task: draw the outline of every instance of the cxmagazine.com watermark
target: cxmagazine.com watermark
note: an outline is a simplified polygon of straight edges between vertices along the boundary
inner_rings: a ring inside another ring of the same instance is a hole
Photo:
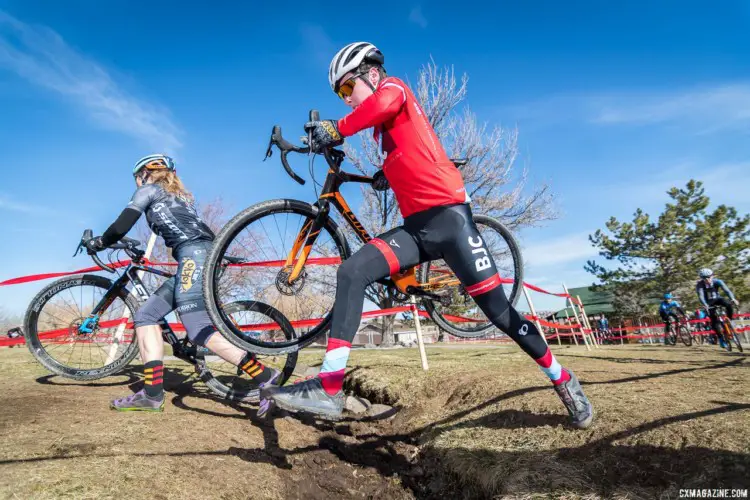
[[[679,489],[679,498],[748,498],[748,489]]]

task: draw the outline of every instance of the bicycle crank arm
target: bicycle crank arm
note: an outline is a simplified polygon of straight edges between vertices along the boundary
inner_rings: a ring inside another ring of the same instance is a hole
[[[416,296],[429,298],[433,300],[438,301],[441,305],[446,306],[450,306],[450,297],[441,295],[431,292],[422,289],[417,287],[412,286],[408,286],[406,290],[407,294]]]

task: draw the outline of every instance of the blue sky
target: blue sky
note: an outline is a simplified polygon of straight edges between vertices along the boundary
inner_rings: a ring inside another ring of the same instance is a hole
[[[433,5],[410,3],[333,7],[326,12],[307,2],[255,6],[252,2],[98,1],[1,0],[0,11],[0,231],[7,237],[0,251],[0,280],[31,273],[75,269],[89,264],[84,257],[70,258],[81,230],[90,226],[100,233],[119,213],[133,191],[129,170],[135,159],[156,150],[174,153],[183,178],[200,201],[223,197],[233,212],[258,201],[281,196],[312,200],[312,191],[289,180],[276,161],[261,163],[271,125],[278,123],[294,138],[312,106],[325,117],[339,117],[347,111],[327,87],[327,64],[339,46],[360,39],[373,41],[384,51],[389,73],[415,80],[420,66],[431,58],[470,76],[467,103],[483,122],[519,127],[520,164],[529,167],[533,182],[548,182],[556,194],[561,219],[522,234],[528,281],[556,290],[564,280],[570,287],[591,283],[581,266],[595,253],[585,238],[611,215],[627,217],[639,206],[655,214],[667,200],[665,190],[692,177],[704,180],[711,199],[748,211],[750,98],[750,2],[728,0],[710,5],[696,1],[628,2],[506,2]],[[41,284],[0,288],[0,308],[21,312]],[[562,306],[559,300],[539,297],[537,309]]]

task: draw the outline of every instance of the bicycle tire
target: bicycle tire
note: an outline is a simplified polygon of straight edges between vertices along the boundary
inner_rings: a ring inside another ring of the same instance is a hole
[[[679,319],[673,314],[669,314],[668,317],[673,319],[670,322],[670,327],[668,333],[665,333],[664,338],[664,342],[665,346],[669,345],[676,346],[677,342],[677,331],[676,331],[679,327]]]
[[[483,215],[473,215],[473,220],[477,225],[481,224],[487,226],[499,233],[501,237],[506,243],[512,256],[514,272],[514,281],[508,301],[515,307],[520,297],[523,280],[523,261],[520,248],[514,236],[499,220]],[[495,327],[489,320],[486,324],[470,329],[458,329],[440,313],[434,301],[428,298],[422,298],[422,302],[430,318],[443,330],[452,335],[463,338],[475,338],[487,335]],[[426,262],[420,266],[418,276],[419,282],[424,283],[429,281],[429,273],[430,263]]]
[[[238,402],[259,402],[259,388],[249,388],[241,386],[237,388],[226,384],[212,373],[206,362],[205,357],[200,356],[196,358],[196,368],[201,379],[212,392],[223,399]],[[242,311],[258,312],[267,316],[280,325],[282,329],[288,338],[295,335],[294,328],[287,318],[279,311],[270,305],[255,301],[237,301],[224,306],[224,310],[229,314]],[[297,363],[298,352],[286,353],[286,360],[278,384],[283,385],[287,382],[293,373]],[[237,377],[246,378],[243,374],[238,374]]]
[[[722,321],[722,335],[724,339],[725,344],[725,348],[728,352],[732,352],[732,343],[731,332],[726,322]]]
[[[676,340],[676,334],[675,334],[671,332],[666,336],[665,337],[665,345],[674,346],[676,346],[677,341]]]
[[[683,323],[679,323],[678,326],[680,334],[680,338],[684,345],[688,347],[692,346],[692,336],[690,331],[688,327]]]
[[[134,359],[138,352],[137,342],[131,342],[122,355],[111,363],[100,368],[87,370],[68,366],[58,361],[49,354],[42,344],[38,331],[39,315],[45,304],[58,293],[75,286],[90,286],[109,290],[113,282],[105,277],[89,274],[78,276],[62,278],[53,282],[41,290],[32,300],[26,312],[24,319],[24,334],[29,351],[39,363],[51,372],[60,376],[80,381],[87,381],[100,379],[119,372]],[[131,319],[139,306],[137,300],[125,289],[121,289],[117,296],[124,302],[130,313]]]
[[[244,350],[261,354],[282,354],[295,352],[312,343],[330,328],[331,310],[327,312],[320,323],[309,331],[293,340],[284,342],[266,342],[244,336],[226,316],[219,305],[221,302],[216,284],[225,252],[238,234],[252,222],[263,217],[280,213],[295,213],[310,220],[319,216],[319,209],[308,203],[291,199],[278,199],[259,203],[247,208],[235,216],[224,226],[216,237],[206,261],[203,279],[203,292],[207,310],[213,323],[222,335],[232,344]],[[324,217],[323,228],[335,244],[342,261],[349,257],[350,251],[345,235],[329,215]]]
[[[705,343],[705,339],[703,333],[703,331],[698,329],[698,327],[694,327],[692,334],[693,338],[693,344],[697,346],[701,346]]]
[[[734,341],[736,347],[739,352],[744,352],[741,342],[738,335],[731,322],[727,322],[727,327],[731,335],[732,340]]]

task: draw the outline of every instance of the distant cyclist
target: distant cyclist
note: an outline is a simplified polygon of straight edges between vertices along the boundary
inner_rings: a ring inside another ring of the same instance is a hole
[[[734,310],[732,304],[739,307],[739,303],[732,293],[723,281],[714,277],[713,270],[704,268],[699,271],[700,280],[696,284],[696,290],[699,300],[707,311],[711,320],[712,327],[717,334],[720,341],[723,339],[718,316],[716,312],[716,305],[722,305],[726,310],[728,316],[732,321],[734,314]],[[729,301],[720,296],[720,289],[731,300]]]
[[[602,342],[609,339],[610,333],[610,329],[608,319],[604,315],[600,315],[598,322],[598,330],[599,336]]]
[[[694,313],[694,320],[705,320],[708,316],[706,310],[702,308],[698,308]],[[709,331],[712,329],[709,322],[702,322],[696,324],[696,330],[700,332],[701,331]],[[706,339],[710,342],[715,343],[715,335],[708,335]]]
[[[678,311],[684,318],[688,316],[677,300],[676,301],[671,293],[665,293],[659,308],[659,314],[665,325],[664,329],[665,345],[668,341],[671,330],[671,324],[673,319],[677,319],[675,314],[671,311],[674,309]]]

